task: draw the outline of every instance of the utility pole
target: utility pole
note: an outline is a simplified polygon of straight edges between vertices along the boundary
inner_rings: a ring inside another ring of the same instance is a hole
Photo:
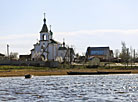
[[[134,51],[134,59],[133,57],[134,64],[135,66],[135,54],[136,56],[135,52],[135,48]]]
[[[130,49],[130,55],[131,67],[132,69],[133,57],[133,50],[131,46]]]
[[[127,59],[126,57],[127,66],[128,68],[129,58],[129,48],[127,48]]]
[[[49,57],[48,59],[49,53],[49,48],[48,50],[49,46],[49,42],[48,41],[47,48],[47,61],[49,61]]]
[[[7,43],[7,55],[9,59],[9,45]]]

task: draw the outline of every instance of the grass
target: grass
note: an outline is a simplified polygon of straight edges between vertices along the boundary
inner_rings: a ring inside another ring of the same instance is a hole
[[[85,68],[87,67],[82,65],[76,66],[62,65],[61,64],[59,68],[54,68],[42,67],[26,66],[12,66],[7,65],[3,66],[0,66],[0,77],[4,77],[19,76],[24,76],[26,74],[31,74],[37,76],[55,75],[67,75],[67,72],[72,71],[87,72],[103,71],[108,71],[106,72],[114,71],[118,72],[119,71],[131,71],[133,73],[138,73],[138,66],[136,67],[132,67],[130,66],[126,68],[123,66],[124,67],[120,66],[112,66],[108,67],[110,66],[95,68]]]

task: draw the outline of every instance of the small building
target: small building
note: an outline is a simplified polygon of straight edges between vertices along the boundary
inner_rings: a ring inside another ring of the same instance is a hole
[[[5,55],[0,53],[0,57],[4,57]]]
[[[31,54],[29,55],[21,55],[19,56],[19,60],[24,61],[30,61],[31,59]]]
[[[86,52],[86,56],[87,60],[88,60],[94,57],[98,58],[102,61],[108,61],[112,59],[113,59],[113,51],[109,49],[111,48],[108,47],[88,47]]]
[[[5,55],[0,53],[0,60],[3,60],[5,57]]]

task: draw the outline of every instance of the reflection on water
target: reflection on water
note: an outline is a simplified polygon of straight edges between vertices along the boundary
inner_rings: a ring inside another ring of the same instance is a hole
[[[24,79],[24,77],[22,77],[0,78],[0,101],[17,102],[68,102],[117,102],[138,102],[138,75],[92,75],[90,76],[48,76],[34,77],[31,79]]]

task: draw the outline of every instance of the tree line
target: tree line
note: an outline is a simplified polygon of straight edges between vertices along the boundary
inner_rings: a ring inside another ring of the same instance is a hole
[[[121,52],[117,49],[116,49],[114,53],[114,57],[120,62],[128,64],[129,63],[133,63],[137,61],[138,61],[138,51],[136,54],[136,50],[132,48],[132,46],[129,48],[127,47],[125,42],[121,42],[122,47]]]

